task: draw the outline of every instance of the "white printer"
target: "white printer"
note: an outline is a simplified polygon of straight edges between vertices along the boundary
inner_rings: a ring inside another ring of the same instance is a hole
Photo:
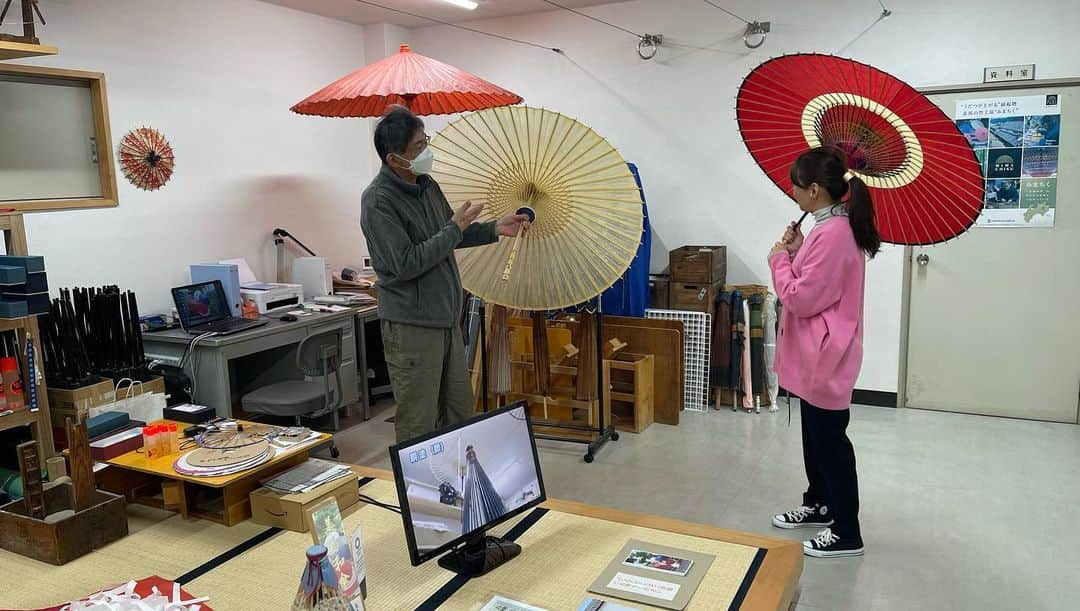
[[[260,314],[265,314],[281,308],[294,308],[303,302],[303,286],[299,284],[277,283],[255,283],[241,285],[240,293],[243,301],[251,301],[255,303]]]

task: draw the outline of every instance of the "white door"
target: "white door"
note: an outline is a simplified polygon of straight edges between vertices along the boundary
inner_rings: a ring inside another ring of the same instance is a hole
[[[983,90],[931,94],[929,98],[953,118],[957,100],[1033,95],[1060,94],[1061,122],[1055,219],[1053,228],[994,228],[975,226],[955,240],[932,247],[908,248],[910,275],[905,397],[906,407],[1072,423],[1080,421],[1080,187],[1080,82],[1007,90]]]

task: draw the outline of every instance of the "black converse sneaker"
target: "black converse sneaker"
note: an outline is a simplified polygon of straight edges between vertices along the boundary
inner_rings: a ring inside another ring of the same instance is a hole
[[[853,556],[861,556],[864,552],[863,544],[858,541],[844,541],[830,529],[826,528],[812,539],[803,543],[804,554],[808,556],[822,558]]]
[[[833,525],[833,520],[829,514],[829,508],[825,505],[810,506],[803,505],[793,510],[773,517],[773,525],[779,528],[790,529],[807,527],[819,528]]]

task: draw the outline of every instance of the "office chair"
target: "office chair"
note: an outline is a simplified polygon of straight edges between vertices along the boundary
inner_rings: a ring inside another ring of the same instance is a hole
[[[245,394],[241,400],[243,411],[274,416],[295,418],[296,424],[300,426],[302,417],[315,418],[330,413],[334,432],[339,430],[339,410],[342,406],[342,382],[340,373],[342,346],[342,329],[335,329],[305,337],[299,345],[297,352],[297,366],[305,376],[322,379],[306,380],[293,380],[275,383]],[[331,437],[330,452],[332,457],[337,458],[339,453]],[[330,381],[331,375],[336,382],[332,388]]]

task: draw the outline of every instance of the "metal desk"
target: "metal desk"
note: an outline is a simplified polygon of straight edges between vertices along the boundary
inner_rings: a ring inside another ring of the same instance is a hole
[[[370,418],[371,396],[372,392],[368,375],[368,363],[366,347],[366,324],[379,319],[378,305],[362,306],[355,310],[355,320],[356,354],[359,388],[359,398],[362,408],[363,419],[367,422]]]
[[[267,325],[244,332],[206,339],[196,346],[187,370],[194,380],[194,402],[214,408],[220,417],[233,417],[233,405],[238,405],[243,394],[278,381],[304,378],[296,366],[296,347],[306,336],[337,328],[343,331],[342,363],[343,407],[347,408],[359,400],[360,383],[357,378],[358,360],[355,323],[359,315],[370,316],[369,310],[377,317],[377,309],[370,306],[366,308],[352,308],[338,313],[315,313],[293,322],[282,322],[275,316],[266,317],[269,321]],[[191,335],[180,329],[143,334],[145,350],[148,358],[177,362],[193,339]],[[366,362],[361,344],[360,357],[366,373]],[[362,380],[365,388],[367,382],[365,374]]]

